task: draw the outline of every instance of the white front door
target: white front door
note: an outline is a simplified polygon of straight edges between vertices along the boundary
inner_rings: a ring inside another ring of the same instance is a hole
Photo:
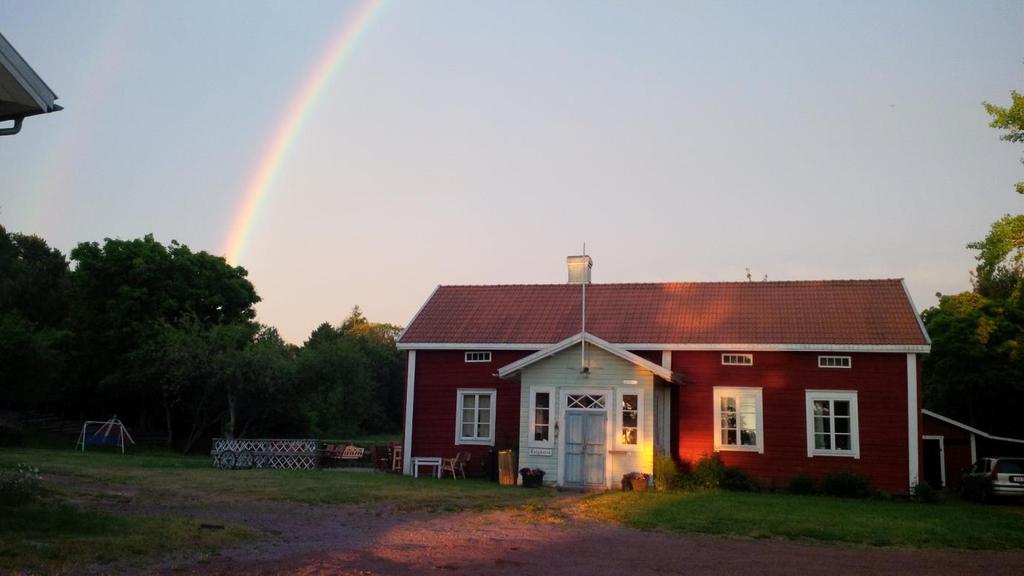
[[[566,398],[565,424],[564,485],[575,487],[606,487],[605,465],[607,429],[606,396],[602,394],[569,394]]]

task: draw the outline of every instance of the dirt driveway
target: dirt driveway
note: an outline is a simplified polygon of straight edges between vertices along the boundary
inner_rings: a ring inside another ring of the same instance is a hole
[[[138,573],[191,574],[399,575],[404,574],[521,575],[734,574],[852,574],[877,575],[890,574],[979,574],[1008,573],[1024,564],[1024,551],[996,552],[910,550],[643,532],[620,526],[583,520],[573,515],[571,495],[554,506],[553,511],[535,512],[516,510],[446,514],[408,513],[380,508],[309,506],[271,502],[236,509],[202,510],[202,515],[247,524],[271,533],[271,537],[257,544],[225,550],[213,559],[182,558],[144,569]],[[162,512],[189,513],[187,509],[166,509]]]

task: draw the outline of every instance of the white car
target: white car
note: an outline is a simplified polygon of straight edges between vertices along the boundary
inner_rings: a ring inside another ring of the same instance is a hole
[[[974,497],[984,502],[989,501],[996,497],[1024,497],[1024,458],[998,457],[1000,458],[982,458],[963,474],[961,488],[962,494],[966,497]]]

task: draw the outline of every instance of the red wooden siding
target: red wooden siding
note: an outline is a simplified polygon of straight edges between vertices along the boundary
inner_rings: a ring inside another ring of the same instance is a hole
[[[906,356],[902,354],[852,354],[852,369],[827,369],[817,367],[818,353],[780,352],[754,352],[754,366],[721,366],[721,352],[697,352],[675,351],[672,360],[672,369],[686,378],[678,393],[678,455],[682,461],[692,462],[714,451],[713,390],[714,386],[761,387],[763,391],[764,427],[764,453],[721,451],[724,463],[740,468],[762,483],[783,487],[797,474],[805,473],[817,479],[834,470],[852,470],[869,478],[875,487],[892,492],[906,492],[908,488],[908,453]],[[807,448],[805,393],[807,389],[856,390],[858,395],[860,458],[819,456],[808,458]]]
[[[435,351],[419,350],[416,356],[412,445],[411,456],[453,457],[457,451],[467,451],[473,454],[470,467],[470,473],[480,473],[482,457],[490,450],[491,446],[465,445],[455,446],[457,395],[458,388],[496,389],[495,449],[512,447],[518,449],[520,394],[519,380],[503,380],[494,375],[499,368],[528,355],[529,351],[492,351],[492,362],[466,363],[463,350],[450,350]]]

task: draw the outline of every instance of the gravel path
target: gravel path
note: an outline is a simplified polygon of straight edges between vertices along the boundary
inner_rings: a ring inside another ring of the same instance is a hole
[[[644,532],[620,526],[578,519],[557,510],[553,515],[509,510],[482,513],[412,514],[387,510],[266,503],[257,510],[228,514],[223,518],[277,531],[273,537],[260,544],[225,550],[213,560],[170,562],[146,569],[145,573],[189,574],[398,575],[408,574],[521,575],[728,574],[825,574],[878,575],[893,574],[946,574],[953,575],[1011,573],[1024,564],[1024,551],[1003,552],[941,551],[882,548]]]
[[[82,574],[286,574],[299,575],[330,574],[368,576],[417,574],[601,576],[685,574],[743,575],[839,574],[880,576],[891,574],[982,575],[1018,573],[1024,564],[1024,550],[1005,552],[907,549],[651,532],[580,518],[573,509],[581,496],[565,493],[535,512],[520,509],[483,512],[440,513],[400,511],[384,506],[325,506],[273,501],[231,501],[212,503],[165,496],[145,506],[136,501],[133,487],[108,484],[86,485],[78,479],[56,477],[51,480],[90,492],[94,497],[78,503],[123,514],[187,516],[249,526],[267,535],[258,542],[225,549],[211,559],[188,553],[143,566],[126,564],[83,567]],[[1024,513],[1024,505],[1009,510]]]

